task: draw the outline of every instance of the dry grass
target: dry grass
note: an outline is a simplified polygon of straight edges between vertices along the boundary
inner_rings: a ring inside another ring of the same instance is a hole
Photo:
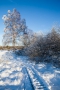
[[[20,50],[24,48],[24,46],[0,46],[0,50],[18,50],[16,49]]]

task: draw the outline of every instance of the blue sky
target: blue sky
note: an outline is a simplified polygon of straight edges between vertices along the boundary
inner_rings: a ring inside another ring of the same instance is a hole
[[[1,42],[2,44],[1,40],[2,42],[2,35],[4,34],[3,30],[5,26],[4,25],[2,18],[3,15],[7,14],[7,11],[10,10],[12,11],[14,7],[15,8],[20,12],[22,20],[24,17],[26,20],[26,25],[27,25],[29,29],[31,29],[36,32],[40,32],[40,31],[44,33],[46,33],[50,31],[53,26],[57,24],[58,25],[60,25],[60,0],[0,0],[0,45],[2,45]]]

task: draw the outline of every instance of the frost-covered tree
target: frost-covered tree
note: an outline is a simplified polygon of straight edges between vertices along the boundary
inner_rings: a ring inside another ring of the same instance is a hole
[[[38,36],[37,37],[37,33],[33,32],[31,29],[27,29],[27,32],[23,35],[25,36],[21,36],[21,40],[23,41],[24,46],[26,46],[26,47],[34,43],[36,40]]]
[[[7,15],[3,15],[2,19],[4,20],[5,27],[4,31],[3,40],[3,44],[6,45],[12,44],[14,46],[17,44],[19,44],[17,43],[21,41],[19,41],[20,39],[20,35],[23,35],[25,32],[27,27],[26,26],[26,22],[24,18],[22,21],[20,13],[15,9],[13,9],[12,13],[9,9],[8,12],[8,14]]]

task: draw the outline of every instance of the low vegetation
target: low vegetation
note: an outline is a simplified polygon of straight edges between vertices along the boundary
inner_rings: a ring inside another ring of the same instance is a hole
[[[56,65],[60,66],[60,31],[59,33],[60,29],[53,28],[51,31],[51,32],[44,36],[45,35],[41,36],[41,35],[37,37],[36,41],[32,44],[32,43],[26,48],[25,49],[26,54],[32,58],[34,58],[32,59],[38,62],[39,61],[51,62],[55,65],[58,66]],[[39,57],[39,58],[38,59],[38,57]]]

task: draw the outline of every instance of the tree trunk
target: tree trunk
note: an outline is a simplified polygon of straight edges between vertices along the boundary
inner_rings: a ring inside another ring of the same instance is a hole
[[[13,39],[12,45],[15,46],[15,39]]]

